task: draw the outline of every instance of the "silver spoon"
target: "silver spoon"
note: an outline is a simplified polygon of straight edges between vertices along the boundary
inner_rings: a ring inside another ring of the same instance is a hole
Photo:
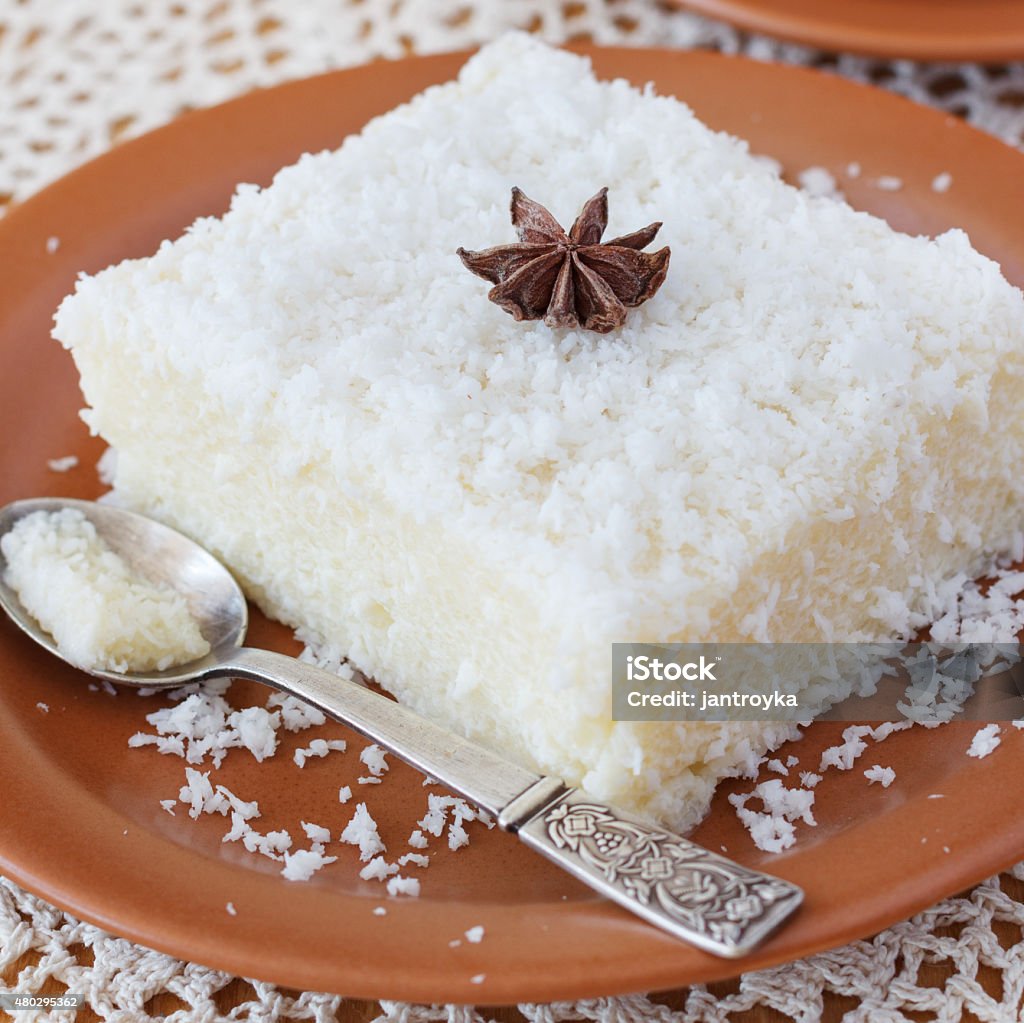
[[[221,677],[246,678],[294,695],[373,740],[497,818],[499,825],[594,889],[675,936],[719,956],[738,957],[748,953],[797,909],[803,892],[794,884],[739,864],[567,786],[558,778],[538,775],[422,717],[386,697],[319,668],[275,652],[243,647],[248,615],[244,594],[226,568],[202,547],[167,526],[115,506],[61,498],[21,500],[0,509],[0,538],[22,517],[39,510],[79,509],[93,524],[102,540],[141,577],[171,586],[183,595],[211,651],[204,657],[166,670],[125,674],[97,669],[88,673],[121,685],[164,689]],[[3,579],[7,564],[0,553],[0,605],[27,635],[58,657],[65,659],[52,637],[40,627]]]

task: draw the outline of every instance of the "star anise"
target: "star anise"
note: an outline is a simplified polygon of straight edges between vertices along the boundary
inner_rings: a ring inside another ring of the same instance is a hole
[[[487,297],[518,320],[542,319],[550,327],[579,327],[605,333],[623,325],[628,307],[636,307],[654,295],[665,278],[671,253],[667,247],[653,253],[639,251],[652,242],[661,226],[659,222],[601,244],[608,217],[607,187],[589,199],[567,235],[549,211],[525,195],[519,188],[512,188],[511,219],[520,241],[475,252],[459,248],[458,253],[468,270],[495,284]]]

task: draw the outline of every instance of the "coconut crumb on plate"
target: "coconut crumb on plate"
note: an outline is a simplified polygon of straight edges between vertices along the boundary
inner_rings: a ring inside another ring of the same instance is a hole
[[[311,849],[307,850],[302,849],[292,852],[284,852],[285,865],[280,872],[287,880],[298,881],[306,881],[326,865],[336,861],[337,857],[327,856],[322,852]]]
[[[359,757],[360,761],[366,766],[372,776],[378,777],[388,771],[390,766],[386,759],[386,751],[380,746],[376,744],[371,744],[362,750]]]
[[[266,707],[279,710],[281,722],[288,731],[295,732],[307,729],[311,727],[323,725],[327,720],[324,714],[316,708],[293,696],[275,691],[268,697]]]
[[[780,779],[773,779],[757,785],[752,792],[741,794],[731,794],[727,799],[736,809],[737,815],[750,834],[756,846],[764,852],[780,852],[792,846],[796,842],[794,821],[800,820],[811,826],[817,825],[811,810],[816,799],[814,791],[805,789],[786,788]],[[763,811],[747,809],[747,802],[755,797],[762,802]]]
[[[367,861],[379,853],[386,851],[386,846],[379,836],[377,823],[370,814],[365,803],[357,803],[353,816],[340,835],[341,842],[358,846],[360,851],[360,860]]]
[[[397,861],[399,866],[404,866],[410,863],[425,868],[430,865],[430,858],[424,855],[416,853],[408,853],[401,856]]]
[[[1001,743],[1000,735],[1001,729],[998,724],[992,723],[980,729],[975,735],[966,754],[971,757],[981,759],[992,753]]]
[[[399,875],[389,879],[386,886],[388,894],[393,896],[404,895],[412,897],[418,897],[420,893],[420,880]]]
[[[397,874],[401,868],[396,864],[388,863],[383,856],[376,856],[365,865],[359,872],[359,877],[364,880],[373,880],[384,881],[391,876]]]
[[[874,184],[879,190],[893,192],[901,190],[903,186],[903,180],[897,176],[889,175],[882,175],[875,179]]]
[[[331,832],[326,828],[318,824],[302,821],[301,826],[308,839],[313,843],[326,844],[331,841]]]
[[[863,737],[871,732],[871,726],[858,726],[854,725],[844,729],[842,736],[844,740],[842,744],[830,747],[823,752],[820,759],[819,772],[823,772],[829,768],[835,768],[839,770],[851,770],[857,758],[863,754],[867,747]]]
[[[864,771],[864,775],[868,780],[869,784],[879,782],[883,788],[887,788],[894,782],[896,775],[893,768],[876,764]]]
[[[344,752],[348,746],[345,740],[327,740],[318,738],[312,740],[308,747],[296,749],[293,756],[294,761],[301,769],[309,758],[324,758],[332,751]]]

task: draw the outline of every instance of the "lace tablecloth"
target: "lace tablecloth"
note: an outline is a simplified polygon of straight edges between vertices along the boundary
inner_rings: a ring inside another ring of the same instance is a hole
[[[160,125],[187,109],[213,104],[250,89],[374,59],[467,48],[512,27],[528,28],[555,42],[587,37],[599,43],[711,48],[831,69],[953,112],[1019,146],[1024,142],[1024,63],[992,68],[969,64],[922,64],[830,55],[737,32],[722,24],[643,0],[491,0],[103,0],[0,0],[0,211],[122,139]],[[699,986],[672,995],[518,1007],[521,1015],[536,1023],[574,1019],[676,1023],[741,1019],[888,1021],[919,1019],[958,1021],[967,1013],[991,1023],[1019,1020],[1024,992],[1024,870],[1024,864],[866,941],[709,989]],[[315,1020],[476,1021],[495,1018],[495,1012],[468,1007],[349,1003],[331,994],[285,992],[260,982],[245,983],[215,971],[149,951],[75,920],[0,878],[0,991],[74,991],[86,994],[90,1009],[77,1017],[129,1021]],[[60,1019],[61,1015],[24,1012],[17,1019]]]

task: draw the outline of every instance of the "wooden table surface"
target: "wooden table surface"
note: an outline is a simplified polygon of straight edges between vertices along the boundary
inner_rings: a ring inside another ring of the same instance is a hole
[[[337,1013],[337,1023],[368,1023],[379,1015],[379,1003],[360,1000],[345,1000]],[[235,979],[219,992],[215,1000],[220,1011],[227,1013],[232,1008],[254,997],[253,989],[245,980]],[[938,963],[922,967],[917,978],[919,986],[943,988],[956,971],[950,963]],[[845,1013],[857,1007],[857,999],[827,993],[821,1023],[840,1023]],[[783,1023],[791,1018],[767,1006],[730,1016],[733,1023]],[[151,1017],[159,1017],[187,1007],[181,1000],[170,994],[155,997],[145,1006]],[[524,1018],[515,1007],[479,1007],[481,1014],[500,1023],[520,1023]],[[28,953],[0,975],[4,990],[12,989],[22,968],[38,961],[38,954]],[[983,967],[976,978],[985,990],[998,1000],[1002,991],[1000,971]],[[1004,922],[996,922],[993,928],[1005,946],[1021,940],[1020,928]],[[1024,902],[1024,883],[1004,874],[1001,879],[1003,890],[1017,901]],[[681,990],[655,996],[653,1000],[670,1007],[682,1007],[687,991]],[[738,989],[738,980],[708,985],[713,994],[725,995]],[[102,1019],[90,1007],[77,1012],[76,1023],[96,1023]],[[54,979],[33,994],[59,994],[66,988]],[[913,1013],[907,1018],[924,1023],[935,1018],[931,1014]],[[936,931],[940,936],[958,936],[958,928],[947,928]],[[78,958],[81,964],[91,963],[91,953],[84,949]],[[964,1014],[962,1023],[982,1023],[970,1014]],[[0,1017],[18,1023],[17,1016],[0,1013]],[[1024,1000],[1018,1008],[1024,1019]]]

